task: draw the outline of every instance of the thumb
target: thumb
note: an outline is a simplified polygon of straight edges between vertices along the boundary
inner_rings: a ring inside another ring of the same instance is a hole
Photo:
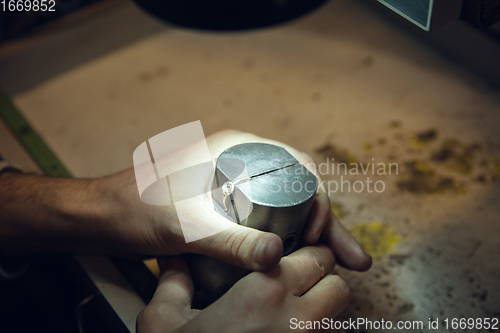
[[[190,243],[190,252],[206,255],[248,270],[266,271],[275,267],[279,262],[283,254],[283,244],[279,236],[273,233],[265,232],[255,229],[235,224],[235,225],[227,229],[212,236]]]

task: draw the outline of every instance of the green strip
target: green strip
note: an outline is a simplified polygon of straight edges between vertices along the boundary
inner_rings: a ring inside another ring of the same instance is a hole
[[[0,90],[0,115],[22,143],[26,149],[41,168],[45,174],[56,177],[72,177],[70,173],[54,154],[41,138],[34,130],[13,104],[8,96],[4,92]]]
[[[58,159],[12,103],[7,95],[0,89],[0,115],[11,129],[18,137],[33,158],[47,175],[58,177],[72,177],[70,173]],[[146,304],[150,301],[156,289],[157,279],[145,265],[142,261],[132,261],[110,257],[113,262],[119,269],[133,286],[136,291]],[[73,261],[77,264],[76,260]]]

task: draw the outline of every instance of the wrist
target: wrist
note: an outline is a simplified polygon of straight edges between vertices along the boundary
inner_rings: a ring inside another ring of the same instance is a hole
[[[54,208],[59,222],[60,234],[55,229],[53,233],[58,239],[65,238],[72,241],[66,250],[74,253],[97,254],[114,254],[110,240],[111,236],[108,223],[112,205],[110,205],[103,195],[102,178],[95,179],[72,179],[62,180],[58,187],[59,196],[58,194],[54,203]]]
[[[99,179],[96,186],[94,199],[98,200],[99,208],[97,218],[100,222],[100,232],[107,240],[106,244],[108,248],[118,254],[134,258],[148,256],[178,254],[182,253],[179,249],[181,245],[185,244],[183,237],[180,245],[179,241],[182,236],[181,224],[176,223],[176,211],[173,205],[161,206],[149,205],[141,201],[135,179],[133,168]]]
[[[93,202],[92,193],[96,183],[92,180],[62,179],[6,172],[0,176],[0,219],[2,223],[0,230],[0,245],[5,252],[15,254],[58,252],[94,252],[90,247],[99,244],[98,239],[98,210]]]

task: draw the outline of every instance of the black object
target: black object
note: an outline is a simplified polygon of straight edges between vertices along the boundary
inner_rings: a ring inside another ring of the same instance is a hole
[[[176,25],[197,29],[210,30],[241,30],[259,28],[270,26],[285,22],[301,16],[313,10],[327,1],[325,0],[134,0],[137,4],[151,14],[163,20]]]
[[[486,28],[500,21],[500,1],[496,0],[464,0],[460,18],[470,24],[477,28]]]

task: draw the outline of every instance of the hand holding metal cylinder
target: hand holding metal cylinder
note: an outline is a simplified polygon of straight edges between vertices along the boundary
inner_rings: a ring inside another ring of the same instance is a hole
[[[213,185],[212,194],[215,210],[224,217],[238,224],[277,234],[283,241],[284,256],[303,246],[302,236],[310,215],[312,205],[319,181],[311,172],[282,147],[264,143],[245,143],[228,148],[218,157]],[[212,258],[200,255],[190,254],[187,259],[194,280],[196,293],[193,305],[199,308],[204,308],[220,297],[235,283],[249,272]]]

